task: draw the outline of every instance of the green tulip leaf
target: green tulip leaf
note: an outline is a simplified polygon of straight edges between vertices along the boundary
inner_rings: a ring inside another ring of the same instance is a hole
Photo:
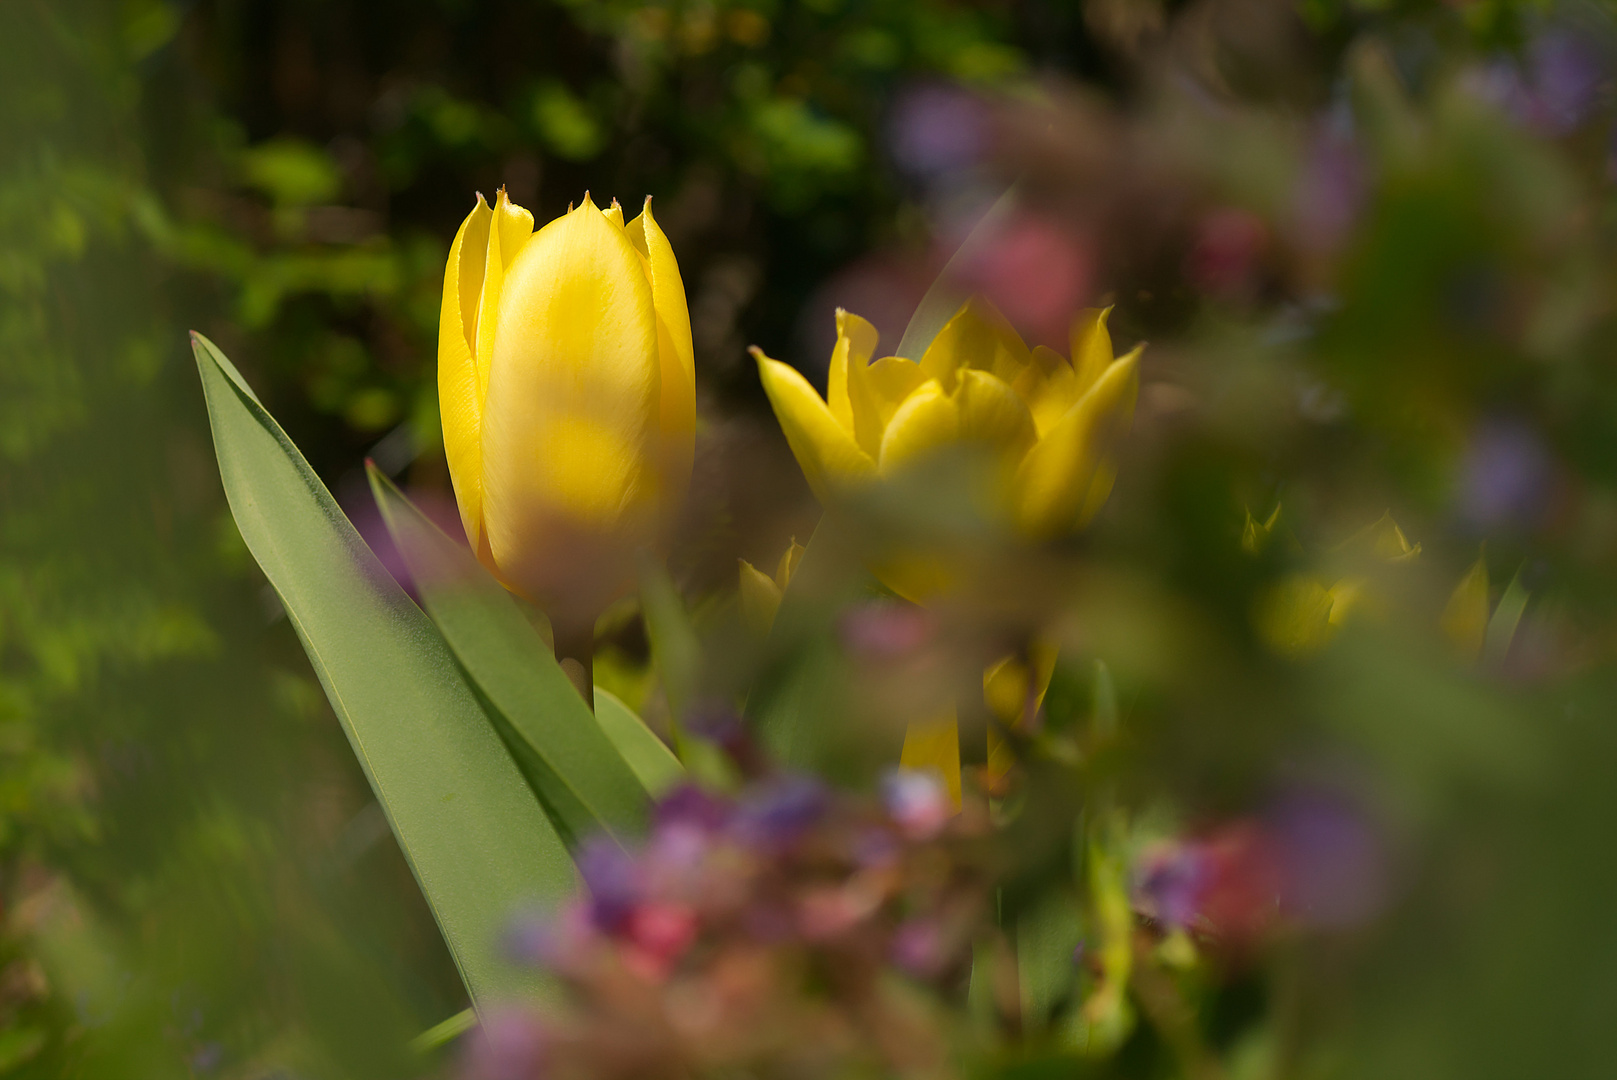
[[[654,797],[659,797],[685,778],[685,770],[671,750],[627,705],[609,691],[595,686],[594,693],[596,720],[646,790]]]
[[[446,534],[425,516],[373,465],[368,470],[376,501],[427,610],[477,689],[486,697],[489,714],[552,820],[571,846],[602,829],[623,843],[643,830],[648,802],[645,788],[555,660],[554,655],[511,597],[464,545]]]
[[[647,553],[639,561],[639,580],[642,610],[654,664],[663,685],[675,727],[675,744],[682,749],[679,722],[692,702],[699,674],[700,658],[700,643],[682,599],[662,562]]]
[[[499,942],[506,923],[521,908],[554,903],[573,890],[576,877],[565,847],[486,715],[441,634],[384,569],[301,454],[226,358],[201,334],[192,336],[224,488],[241,535],[278,594],[445,938],[475,1005],[531,993],[543,985],[539,975],[504,958]]]

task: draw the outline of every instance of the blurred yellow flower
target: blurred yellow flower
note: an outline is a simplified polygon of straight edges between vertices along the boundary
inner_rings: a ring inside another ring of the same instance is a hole
[[[827,400],[822,398],[796,370],[754,349],[762,382],[792,450],[817,498],[826,503],[839,489],[891,475],[942,446],[974,443],[986,448],[1003,463],[1002,508],[1021,533],[1035,539],[1052,538],[1083,527],[1105,501],[1116,475],[1108,451],[1130,423],[1137,392],[1139,347],[1115,360],[1106,321],[1109,310],[1086,309],[1073,324],[1071,362],[1046,346],[1029,349],[1003,316],[984,298],[974,297],[947,323],[919,362],[892,356],[870,362],[879,338],[871,323],[846,311],[837,311],[838,340],[830,362]]]
[[[448,463],[466,535],[478,557],[506,587],[544,607],[560,632],[585,633],[601,610],[632,583],[634,552],[653,542],[682,499],[690,474],[694,435],[694,363],[684,290],[672,248],[652,215],[649,198],[641,215],[626,224],[618,204],[599,210],[589,199],[535,233],[530,212],[508,201],[503,188],[492,208],[481,197],[455,237],[446,268],[439,337],[439,393]]]
[[[946,324],[918,362],[892,355],[872,362],[879,336],[869,321],[838,309],[838,339],[830,361],[826,400],[793,368],[753,350],[771,404],[808,483],[822,503],[834,501],[839,491],[887,478],[942,447],[976,444],[999,460],[998,508],[1019,533],[1034,540],[1054,538],[1083,528],[1105,502],[1116,475],[1109,451],[1130,424],[1138,391],[1138,361],[1143,345],[1116,359],[1106,323],[1111,308],[1083,310],[1071,328],[1071,361],[1043,345],[1029,349],[1002,314],[984,298],[972,297]],[[961,795],[957,716],[952,708],[929,720],[909,725],[901,757],[902,767],[937,771],[958,807]],[[947,561],[925,551],[905,551],[873,569],[887,585],[910,600],[921,601],[946,588],[951,576]],[[985,688],[991,702],[1026,699],[1029,679],[1046,686],[1049,676],[1042,659],[1034,673],[1003,661],[988,672]],[[1009,749],[995,744],[989,779],[992,784],[1009,768]]]
[[[743,620],[759,635],[767,634],[772,625],[786,589],[805,549],[793,536],[786,551],[780,559],[773,577],[765,574],[744,559],[739,560],[739,594]]]

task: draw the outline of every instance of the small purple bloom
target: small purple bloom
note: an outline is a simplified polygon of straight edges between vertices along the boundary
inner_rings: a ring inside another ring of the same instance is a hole
[[[201,1073],[208,1073],[216,1070],[223,1061],[224,1053],[222,1045],[217,1042],[206,1042],[199,1046],[192,1054],[190,1063],[194,1072]]]
[[[744,799],[738,808],[735,824],[736,833],[743,842],[759,846],[787,846],[820,820],[827,806],[828,796],[822,784],[810,776],[794,775],[777,779],[757,789]]]
[[[962,90],[938,85],[925,85],[909,90],[899,98],[892,117],[892,151],[895,161],[908,172],[920,178],[929,179],[969,169],[979,161],[985,150],[988,136],[986,111],[980,99]]]
[[[943,934],[935,922],[923,919],[914,919],[897,926],[891,941],[889,955],[892,962],[902,970],[919,977],[930,977],[939,973],[946,961]]]
[[[1519,423],[1496,422],[1483,424],[1475,434],[1463,460],[1459,496],[1461,510],[1465,517],[1485,530],[1511,525],[1530,524],[1542,508],[1549,488],[1552,470],[1549,455],[1532,429]]]
[[[1317,927],[1343,927],[1365,922],[1383,908],[1387,892],[1386,858],[1380,839],[1362,814],[1346,800],[1322,791],[1293,792],[1279,800],[1268,815],[1267,830],[1273,840],[1282,873],[1282,904],[1290,916]]]
[[[536,1017],[521,1011],[504,1011],[495,1013],[484,1020],[469,1043],[465,1075],[471,1080],[531,1080],[539,1074],[545,1049],[545,1036],[542,1026]]]
[[[654,813],[655,823],[658,829],[676,824],[698,828],[707,831],[718,831],[728,824],[734,812],[732,805],[727,801],[696,786],[686,784],[676,788],[665,796],[657,805]]]
[[[1586,38],[1562,27],[1537,34],[1529,48],[1529,60],[1535,86],[1535,120],[1553,132],[1569,132],[1582,121],[1594,103],[1604,74],[1602,60]]]
[[[1203,893],[1209,881],[1211,868],[1204,853],[1193,844],[1174,844],[1152,851],[1145,856],[1137,870],[1134,892],[1136,904],[1146,914],[1171,927],[1187,927],[1197,914]]]
[[[585,841],[574,861],[591,895],[590,920],[600,929],[609,933],[621,930],[641,898],[640,874],[633,858],[608,837],[596,836]]]

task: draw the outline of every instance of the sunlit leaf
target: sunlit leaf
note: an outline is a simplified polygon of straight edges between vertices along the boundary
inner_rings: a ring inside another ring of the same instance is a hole
[[[636,834],[645,823],[646,791],[589,710],[547,646],[508,593],[477,561],[470,550],[444,533],[403,496],[374,465],[368,470],[377,503],[426,607],[471,680],[489,702],[491,715],[517,762],[565,839],[574,844],[602,829],[624,840]]]
[[[290,439],[262,406],[227,359],[204,337],[193,335],[194,349],[206,397],[224,489],[242,536],[280,597],[477,1005],[531,991],[538,976],[504,958],[498,945],[507,921],[519,907],[556,900],[572,889],[575,875],[565,847],[489,721],[439,632],[382,567]]]

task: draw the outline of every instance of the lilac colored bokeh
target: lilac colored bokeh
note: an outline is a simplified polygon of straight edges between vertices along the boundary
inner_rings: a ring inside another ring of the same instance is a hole
[[[894,161],[906,172],[919,179],[931,180],[970,169],[982,159],[988,148],[989,126],[986,108],[978,97],[959,88],[936,84],[923,84],[901,94],[893,110],[890,125],[891,150]]]
[[[545,1033],[539,1020],[528,1012],[507,1009],[485,1017],[468,1043],[464,1075],[469,1080],[531,1080],[541,1074],[545,1045]]]
[[[1384,908],[1388,891],[1388,867],[1383,841],[1364,815],[1350,800],[1322,791],[1295,791],[1282,797],[1271,807],[1265,825],[1282,873],[1282,908],[1290,919],[1319,928],[1341,928],[1367,922]]]
[[[1529,427],[1518,422],[1498,421],[1481,424],[1473,435],[1462,462],[1458,494],[1460,512],[1464,518],[1484,530],[1530,525],[1544,509],[1553,477],[1552,460],[1536,433]]]

